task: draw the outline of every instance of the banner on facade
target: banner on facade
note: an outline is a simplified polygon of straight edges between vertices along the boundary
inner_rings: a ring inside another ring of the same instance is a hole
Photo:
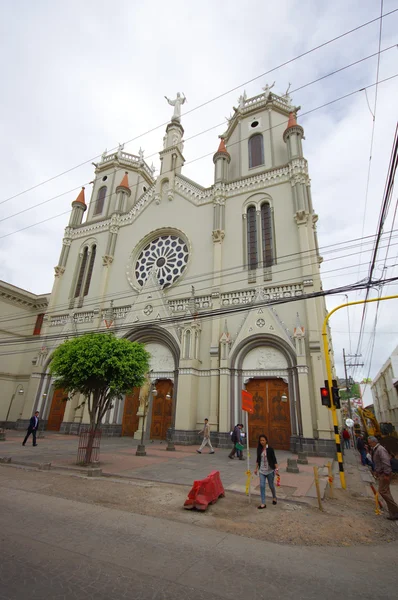
[[[242,390],[241,394],[242,406],[242,410],[247,411],[247,412],[252,414],[254,412],[253,397],[250,393],[244,390]]]

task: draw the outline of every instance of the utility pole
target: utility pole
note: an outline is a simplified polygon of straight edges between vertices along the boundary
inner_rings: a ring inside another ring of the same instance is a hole
[[[347,370],[346,359],[345,350],[343,347],[343,352],[344,368],[345,372],[346,390],[347,394],[348,406],[349,418],[352,419],[352,414],[350,398],[350,391],[348,379],[347,374]]]
[[[379,297],[357,301],[338,306],[327,313],[323,322],[322,333],[324,349],[324,356],[329,390],[332,390],[333,385],[331,360],[329,354],[329,344],[327,328],[327,324],[329,319],[336,311],[349,306],[394,299],[398,299],[398,295],[390,295],[392,296]],[[339,464],[339,469],[341,485],[343,489],[346,489],[345,475],[341,449],[340,435],[338,429],[338,423],[336,407],[333,397],[331,399],[331,405],[329,408],[331,411],[334,429],[337,459]]]

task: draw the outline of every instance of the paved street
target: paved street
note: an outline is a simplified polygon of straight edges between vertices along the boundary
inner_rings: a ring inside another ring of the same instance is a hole
[[[7,600],[30,598],[71,600],[77,598],[116,600],[120,598],[176,600],[188,600],[244,598],[252,600],[267,598],[361,598],[396,598],[396,559],[398,547],[396,542],[380,546],[334,547],[297,547],[275,544],[193,525],[151,517],[45,494],[45,473],[35,486],[21,474],[21,479],[16,486],[5,470],[0,499],[0,599]]]

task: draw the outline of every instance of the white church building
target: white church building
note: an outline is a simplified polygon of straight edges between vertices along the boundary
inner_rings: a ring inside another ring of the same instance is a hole
[[[179,95],[172,101],[174,113],[164,135],[159,176],[146,164],[143,154],[127,154],[121,145],[117,152],[104,153],[96,166],[91,195],[83,188],[74,202],[65,232],[51,295],[41,298],[40,329],[30,362],[30,373],[24,365],[24,393],[17,397],[8,420],[22,429],[34,411],[38,409],[48,430],[75,433],[88,421],[87,408],[83,398],[75,397],[66,402],[64,391],[55,389],[48,371],[52,350],[68,336],[109,328],[115,335],[144,343],[151,356],[150,378],[153,384],[146,423],[146,439],[165,439],[171,435],[176,444],[196,443],[205,417],[210,420],[215,446],[229,446],[230,427],[242,421],[241,390],[245,388],[254,394],[254,414],[248,417],[251,441],[264,432],[275,449],[297,450],[300,446],[310,454],[335,454],[331,416],[321,404],[319,391],[326,377],[321,332],[326,311],[323,297],[305,299],[305,295],[322,290],[316,224],[318,217],[313,208],[307,162],[303,154],[303,129],[297,121],[297,111],[288,93],[279,97],[267,85],[259,95],[251,98],[242,95],[225,132],[215,144],[213,186],[206,188],[184,176],[184,134],[180,111],[185,98]],[[141,437],[143,420],[138,401],[139,390],[134,389],[114,406],[104,419],[103,430],[109,434]],[[8,375],[13,379],[9,395],[21,379],[20,366],[9,364]],[[0,404],[0,421],[4,422],[9,403],[8,397]]]

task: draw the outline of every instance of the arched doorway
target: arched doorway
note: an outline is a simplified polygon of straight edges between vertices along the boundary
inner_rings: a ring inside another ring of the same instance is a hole
[[[259,435],[265,434],[269,440],[270,444],[276,449],[289,450],[291,433],[289,394],[288,383],[281,378],[253,378],[248,381],[245,389],[253,395],[254,413],[249,415],[249,433],[250,445],[256,446]]]
[[[67,393],[61,388],[57,388],[54,392],[47,424],[47,430],[59,431],[62,423],[68,398]]]
[[[139,425],[139,418],[137,414],[139,406],[139,398],[140,388],[135,387],[137,388],[133,388],[132,392],[125,396],[123,416],[122,423],[122,436],[134,436],[134,434],[137,430]]]
[[[157,381],[156,386],[156,394],[153,395],[152,408],[152,414],[150,435],[151,439],[156,439],[165,440],[167,435],[167,430],[171,427],[172,421],[173,386],[173,382],[169,379],[162,379]]]

